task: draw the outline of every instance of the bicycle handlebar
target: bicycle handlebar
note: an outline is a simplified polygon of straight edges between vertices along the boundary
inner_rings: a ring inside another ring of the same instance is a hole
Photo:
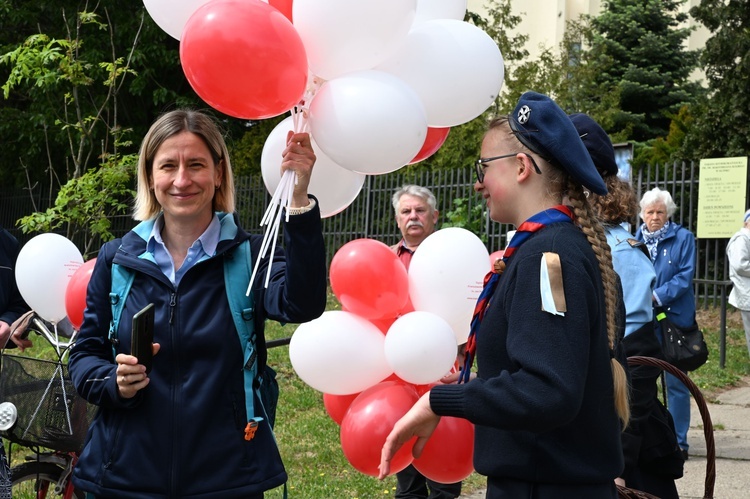
[[[26,331],[33,330],[42,336],[53,346],[64,350],[72,347],[75,342],[75,339],[78,333],[78,330],[74,328],[70,337],[61,336],[55,329],[55,333],[49,329],[44,321],[39,316],[35,314],[31,321],[35,327],[28,327]]]

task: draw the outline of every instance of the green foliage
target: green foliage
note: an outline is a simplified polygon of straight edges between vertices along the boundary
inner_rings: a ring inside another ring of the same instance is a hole
[[[269,119],[246,122],[246,130],[241,134],[238,140],[228,143],[232,160],[233,170],[236,176],[245,175],[257,174],[261,172],[261,158],[263,147],[268,136],[279,123],[289,115],[285,114]],[[279,158],[279,167],[281,163],[281,158]]]
[[[665,137],[660,137],[648,141],[644,144],[636,143],[634,150],[634,156],[631,164],[635,167],[640,167],[648,165],[672,163],[683,159],[681,151],[686,135],[692,126],[694,119],[690,113],[690,109],[687,105],[682,107],[676,116],[671,116],[672,120],[670,124],[669,134]]]
[[[0,140],[5,145],[0,151],[0,180],[6,185],[30,187],[39,182],[55,181],[54,191],[68,180],[97,167],[97,157],[107,153],[135,153],[138,145],[133,143],[123,151],[115,150],[117,137],[111,133],[121,129],[133,129],[135,137],[142,137],[157,115],[175,105],[199,107],[200,101],[187,83],[179,63],[179,43],[154,24],[141,2],[122,2],[115,0],[82,3],[77,0],[58,0],[54,2],[22,2],[6,0],[0,4],[0,81],[6,98],[0,104]]]
[[[84,256],[92,251],[92,243],[98,240],[105,241],[115,238],[110,230],[112,217],[126,212],[130,206],[125,200],[131,200],[135,194],[131,187],[133,174],[137,160],[136,154],[119,157],[111,155],[106,157],[98,169],[89,170],[80,177],[71,179],[61,188],[53,206],[44,212],[33,213],[19,220],[18,224],[24,233],[50,232],[67,224],[73,233],[83,233],[87,235],[83,243]]]
[[[747,114],[750,109],[750,95],[746,89],[750,75],[750,0],[701,0],[699,5],[691,9],[691,14],[712,32],[701,56],[701,66],[708,80],[709,95],[694,107],[695,124],[689,131],[682,153],[686,159],[698,159],[712,157],[746,156],[750,150],[750,121]]]
[[[710,394],[725,389],[730,386],[736,386],[742,379],[750,375],[750,365],[744,331],[739,312],[730,308],[727,313],[726,342],[726,355],[724,368],[720,368],[720,332],[714,326],[718,318],[718,309],[713,308],[699,312],[697,319],[702,328],[709,351],[709,358],[706,364],[689,375],[701,390]]]
[[[453,208],[445,214],[447,221],[442,224],[442,228],[451,227],[459,227],[478,235],[485,244],[487,243],[487,234],[485,228],[487,217],[483,204],[477,203],[468,198],[458,198],[453,200]]]
[[[15,120],[0,127],[0,133],[6,136],[12,132],[12,124],[16,123],[21,131],[20,140],[36,144],[27,151],[16,151],[28,184],[36,183],[43,160],[50,179],[55,179],[61,186],[53,206],[44,212],[31,214],[18,221],[23,233],[60,231],[83,247],[84,255],[92,251],[92,244],[113,238],[110,218],[125,212],[133,195],[131,178],[136,160],[132,143],[124,138],[133,130],[123,126],[119,120],[119,100],[122,88],[128,80],[137,77],[137,73],[130,64],[139,34],[134,32],[129,57],[117,56],[114,27],[101,19],[109,18],[108,12],[78,12],[71,21],[62,8],[63,36],[56,37],[46,33],[37,33],[27,37],[18,46],[0,56],[0,67],[8,65],[9,71],[2,93],[8,104],[2,112]],[[84,41],[98,40],[102,32],[110,51]],[[30,118],[33,125],[28,130],[22,122]],[[6,112],[15,107],[15,113]]]
[[[685,0],[607,0],[601,15],[592,20],[593,29],[589,61],[596,86],[610,91],[619,90],[619,112],[611,115],[612,125],[604,128],[613,133],[625,131],[629,140],[642,141],[667,135],[670,121],[669,116],[677,113],[682,106],[695,100],[700,88],[697,84],[689,81],[690,74],[697,66],[698,53],[686,50],[683,45],[692,30],[680,26],[688,17],[678,9]]]
[[[536,86],[528,86],[529,78],[525,71],[529,68],[521,63],[527,60],[529,53],[525,46],[530,36],[523,33],[514,33],[514,29],[522,22],[522,15],[513,14],[511,0],[489,0],[486,5],[486,14],[484,18],[471,12],[467,13],[468,20],[482,29],[497,43],[503,57],[504,65],[504,90],[497,98],[494,106],[487,111],[485,119],[500,114],[507,114],[512,110],[521,93],[530,89],[536,89]]]

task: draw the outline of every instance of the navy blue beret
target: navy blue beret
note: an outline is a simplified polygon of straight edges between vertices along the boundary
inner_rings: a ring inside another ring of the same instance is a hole
[[[509,124],[515,135],[522,144],[548,161],[560,167],[583,186],[596,194],[606,195],[607,189],[576,129],[566,113],[549,97],[535,92],[527,92],[522,95],[509,119]]]
[[[569,116],[577,130],[597,169],[603,177],[618,174],[618,167],[615,160],[615,154],[613,145],[608,135],[596,121],[589,116],[583,113],[576,113]]]

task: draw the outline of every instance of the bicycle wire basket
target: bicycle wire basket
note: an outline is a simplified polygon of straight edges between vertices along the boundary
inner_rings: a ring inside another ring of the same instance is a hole
[[[17,407],[18,419],[13,427],[5,431],[0,431],[0,435],[15,443],[29,447],[39,446],[54,450],[66,452],[80,452],[83,446],[88,428],[96,412],[96,406],[89,404],[77,394],[70,379],[66,363],[20,356],[3,354],[0,359],[0,402],[11,402]]]

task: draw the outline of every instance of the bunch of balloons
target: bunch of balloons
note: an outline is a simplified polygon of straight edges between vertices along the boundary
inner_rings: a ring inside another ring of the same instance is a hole
[[[332,289],[342,306],[342,311],[327,311],[319,318],[299,326],[292,336],[289,353],[293,367],[302,380],[323,394],[324,405],[331,418],[339,424],[342,450],[352,466],[363,473],[377,476],[381,447],[393,426],[427,390],[455,367],[458,345],[466,342],[471,317],[484,277],[490,268],[488,251],[479,238],[463,228],[446,228],[429,235],[414,253],[408,272],[394,252],[383,243],[370,239],[359,239],[348,242],[338,250],[331,262],[330,275]],[[425,476],[437,481],[451,483],[462,480],[472,472],[473,426],[463,419],[444,418],[420,458],[412,462]],[[411,445],[405,445],[391,464],[394,473],[412,464]]]
[[[33,237],[21,248],[16,262],[15,277],[21,295],[28,305],[42,318],[55,325],[67,317],[75,328],[79,329],[83,320],[83,314],[86,304],[86,290],[96,258],[84,263],[82,255],[73,242],[61,235],[53,233],[45,233]]]
[[[384,174],[425,159],[440,149],[452,127],[475,119],[493,103],[503,84],[504,72],[502,55],[496,44],[482,29],[463,21],[468,0],[143,0],[147,10],[158,26],[180,41],[180,59],[188,81],[199,96],[212,107],[228,115],[245,119],[263,119],[301,108],[320,161],[313,174],[311,191],[319,198],[323,216],[330,216],[345,209],[359,193],[366,175]],[[280,155],[290,123],[283,123],[270,135],[264,148],[263,173],[267,189],[277,183]]]

